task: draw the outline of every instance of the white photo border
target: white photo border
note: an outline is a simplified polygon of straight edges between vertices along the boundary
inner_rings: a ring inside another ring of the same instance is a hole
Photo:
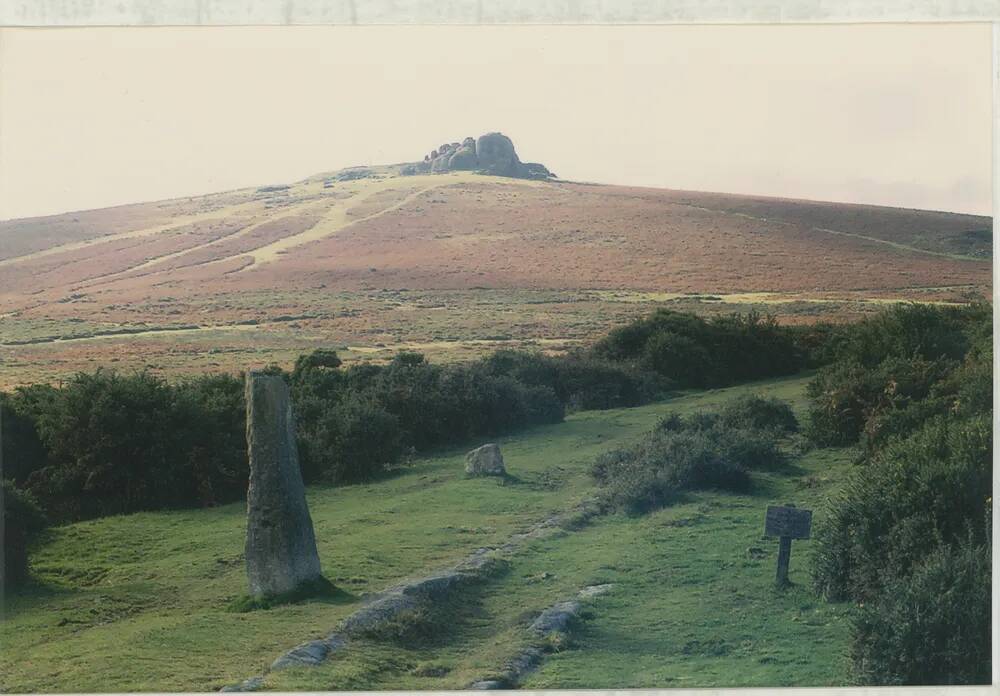
[[[1000,200],[1000,157],[1000,0],[160,0],[0,0],[0,45],[4,28],[23,27],[367,25],[434,25],[719,24],[958,23],[991,23],[993,28],[992,56],[993,104],[992,135],[993,209]],[[992,686],[967,687],[832,688],[780,689],[780,693],[807,696],[862,694],[993,694],[1000,679],[1000,651],[994,638],[992,648]],[[563,691],[559,693],[713,696],[717,694],[771,694],[775,689],[743,689]],[[1000,616],[996,578],[1000,576],[1000,560],[995,548],[1000,524],[993,516],[993,591],[992,614],[993,635],[997,636]],[[994,348],[994,443],[1000,430],[997,408],[999,358]],[[998,268],[993,264],[994,347],[1000,335],[997,330]],[[994,450],[994,500],[1000,490],[1000,483]],[[997,237],[997,220],[994,214],[994,251]]]

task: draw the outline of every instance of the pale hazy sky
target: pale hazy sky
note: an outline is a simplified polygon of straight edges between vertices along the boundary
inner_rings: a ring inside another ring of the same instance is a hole
[[[991,66],[989,25],[856,25],[852,26],[423,27],[156,28],[0,30],[0,218],[23,217],[290,181],[345,166],[418,160],[436,145],[498,129],[511,136],[523,161],[540,161],[565,179],[870,203],[989,214],[991,187]]]

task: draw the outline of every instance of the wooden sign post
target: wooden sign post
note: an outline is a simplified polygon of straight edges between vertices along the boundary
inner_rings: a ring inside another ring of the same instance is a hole
[[[789,506],[767,506],[765,521],[765,536],[772,537],[779,537],[779,551],[777,564],[776,585],[785,587],[788,583],[788,571],[792,539],[806,539],[810,538],[812,511]]]

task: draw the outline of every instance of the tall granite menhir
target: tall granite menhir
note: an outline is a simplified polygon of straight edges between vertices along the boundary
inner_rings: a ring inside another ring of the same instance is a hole
[[[247,436],[250,469],[247,532],[245,553],[250,592],[254,596],[269,596],[287,593],[304,583],[320,579],[321,571],[312,522],[306,503],[294,432],[294,420],[287,386],[282,377],[249,372],[246,380]]]

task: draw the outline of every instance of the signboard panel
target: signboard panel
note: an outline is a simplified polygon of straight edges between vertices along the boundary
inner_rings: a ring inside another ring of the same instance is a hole
[[[768,506],[766,511],[765,524],[765,535],[772,537],[786,537],[796,539],[806,539],[810,538],[812,511],[798,508],[782,506]]]

